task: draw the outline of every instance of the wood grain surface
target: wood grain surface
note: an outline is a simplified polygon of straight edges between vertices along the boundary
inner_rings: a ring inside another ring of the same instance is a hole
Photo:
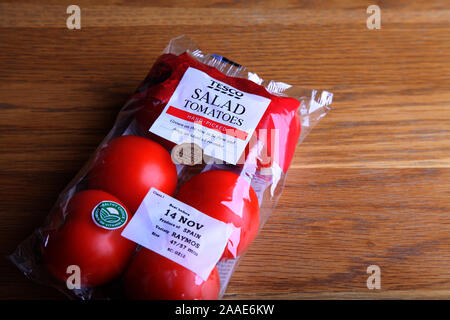
[[[0,255],[6,256],[41,223],[61,191],[81,167],[112,126],[119,109],[144,77],[152,64],[171,38],[186,33],[206,51],[222,54],[246,66],[264,78],[280,80],[308,88],[326,89],[334,93],[333,110],[321,121],[298,149],[279,205],[232,278],[225,297],[237,299],[362,298],[450,298],[450,7],[448,1],[322,1],[266,0],[238,2],[229,0],[191,1],[54,0],[45,1],[1,0],[0,8]],[[39,299],[62,298],[58,291],[31,283],[5,258],[0,260],[0,299],[24,298]],[[71,3],[81,7],[82,30],[67,30],[66,9]],[[373,3],[381,7],[381,30],[368,30],[366,8]],[[381,268],[381,290],[369,290],[366,285],[368,266],[375,264]]]

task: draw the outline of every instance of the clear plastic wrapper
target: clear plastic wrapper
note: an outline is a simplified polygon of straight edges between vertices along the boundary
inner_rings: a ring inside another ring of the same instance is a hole
[[[223,296],[234,269],[272,212],[281,193],[296,146],[300,144],[315,124],[328,112],[333,95],[325,91],[309,91],[280,82],[264,80],[244,67],[219,55],[203,53],[189,38],[182,36],[172,40],[153,66],[148,75],[120,112],[115,125],[83,168],[61,194],[43,225],[21,244],[9,258],[29,279],[55,287],[72,298],[91,299],[217,299]]]

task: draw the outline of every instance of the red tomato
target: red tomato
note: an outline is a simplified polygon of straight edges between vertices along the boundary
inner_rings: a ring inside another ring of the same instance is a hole
[[[199,277],[195,273],[176,263],[156,253],[145,248],[142,248],[133,259],[126,272],[124,280],[125,292],[130,299],[141,300],[213,300],[218,299],[220,283],[217,267],[215,267],[206,281]]]
[[[80,266],[81,286],[90,287],[97,286],[108,282],[119,275],[124,270],[136,247],[134,243],[120,235],[127,222],[131,217],[126,209],[119,199],[105,192],[97,190],[87,190],[75,194],[69,201],[66,211],[66,220],[60,228],[49,232],[46,236],[43,248],[43,256],[45,265],[52,275],[59,280],[64,282],[71,273],[67,274],[67,267],[71,265]],[[116,229],[107,229],[97,224],[107,223],[109,220],[110,224],[106,227]],[[95,222],[94,212],[102,216],[97,216],[99,222]]]
[[[174,193],[177,181],[177,171],[169,153],[165,149],[155,142],[142,137],[129,135],[119,137],[111,141],[104,149],[100,150],[92,169],[89,174],[88,181],[90,189],[98,189],[106,191],[116,196],[124,202],[133,214],[136,211],[145,196],[152,187],[170,195]]]
[[[156,135],[149,131],[150,128],[163,111],[166,105],[166,103],[154,98],[150,97],[146,100],[140,101],[135,103],[141,108],[136,113],[136,122],[140,133],[146,137],[155,141],[161,145],[168,150],[172,150],[172,149],[176,144],[157,135]]]
[[[256,236],[259,226],[259,205],[257,195],[247,180],[232,172],[220,170],[214,170],[201,173],[195,176],[181,187],[177,196],[179,200],[216,219],[232,224],[233,230],[223,255],[221,259],[233,258],[238,256],[244,252]]]

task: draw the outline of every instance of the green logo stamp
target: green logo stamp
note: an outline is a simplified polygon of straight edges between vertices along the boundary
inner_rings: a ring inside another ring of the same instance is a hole
[[[123,226],[127,222],[128,216],[126,210],[122,206],[115,202],[111,201],[103,201],[96,205],[92,212],[92,219],[96,225],[105,229],[112,230],[117,229]]]

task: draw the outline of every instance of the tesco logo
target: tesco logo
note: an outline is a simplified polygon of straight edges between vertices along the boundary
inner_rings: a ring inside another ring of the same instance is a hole
[[[237,90],[232,87],[228,86],[211,79],[211,83],[206,87],[215,90],[233,97],[237,99],[239,99],[244,96],[244,93]]]

